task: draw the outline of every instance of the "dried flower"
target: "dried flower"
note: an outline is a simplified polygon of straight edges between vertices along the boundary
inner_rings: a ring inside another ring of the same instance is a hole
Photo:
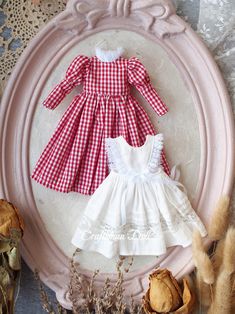
[[[19,214],[18,210],[14,205],[10,203],[5,200],[1,199],[0,202],[0,214],[1,212],[0,219],[0,234],[5,237],[8,238],[12,235],[12,230],[19,230],[23,233],[24,228],[23,221],[20,215]]]
[[[183,279],[183,292],[181,289],[176,279],[172,276],[171,272],[166,269],[159,269],[152,273],[149,277],[150,282],[148,291],[143,298],[143,308],[146,314],[165,313],[169,313],[186,314],[191,313],[193,306],[195,298],[190,290],[188,282],[186,278]]]
[[[19,242],[23,234],[23,222],[18,212],[17,208],[10,203],[5,200],[0,200],[0,263],[0,313],[13,313],[14,309],[14,294],[17,275],[17,271],[21,269],[19,246]]]

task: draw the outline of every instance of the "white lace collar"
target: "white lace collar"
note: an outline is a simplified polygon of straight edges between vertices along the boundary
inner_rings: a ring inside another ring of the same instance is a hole
[[[95,52],[96,52],[96,56],[100,61],[105,62],[111,62],[117,59],[122,55],[124,51],[123,47],[118,47],[117,49],[113,50],[103,50],[102,48],[98,47],[96,47]]]

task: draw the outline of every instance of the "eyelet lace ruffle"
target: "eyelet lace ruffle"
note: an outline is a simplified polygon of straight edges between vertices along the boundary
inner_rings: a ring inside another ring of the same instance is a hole
[[[163,143],[164,137],[163,139],[163,134],[160,133],[154,136],[152,150],[150,158],[148,165],[148,168],[149,172],[154,173],[158,171],[160,166],[161,166],[161,155],[163,147]]]
[[[108,158],[108,165],[109,169],[121,174],[125,174],[127,171],[127,167],[124,162],[119,151],[117,146],[116,139],[110,138],[106,138],[105,140],[106,142],[106,146],[105,144],[106,151]]]

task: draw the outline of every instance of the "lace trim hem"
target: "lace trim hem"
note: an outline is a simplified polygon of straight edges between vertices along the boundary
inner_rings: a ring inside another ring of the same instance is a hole
[[[77,231],[79,233],[85,233],[91,235],[96,236],[103,239],[116,240],[125,239],[130,237],[137,236],[137,238],[161,238],[164,232],[165,233],[173,234],[180,231],[192,234],[194,228],[197,228],[203,237],[208,233],[200,219],[194,211],[188,213],[183,217],[179,215],[172,218],[172,220],[165,220],[162,216],[157,223],[140,224],[132,222],[127,223],[118,227],[114,227],[104,222],[97,220],[93,221],[85,215],[83,217]]]

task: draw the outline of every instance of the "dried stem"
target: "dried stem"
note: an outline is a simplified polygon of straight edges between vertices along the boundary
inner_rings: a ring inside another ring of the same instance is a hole
[[[39,287],[40,294],[40,298],[42,305],[43,308],[47,313],[52,314],[56,314],[52,305],[47,295],[39,277],[39,275],[38,270],[35,270],[34,275],[35,278],[38,283]]]
[[[69,293],[69,297],[72,303],[72,310],[74,314],[79,313],[80,308],[82,300],[85,300],[85,290],[84,292],[85,281],[83,277],[78,271],[78,267],[79,263],[77,261],[75,264],[75,258],[78,254],[80,251],[80,249],[76,249],[73,254],[70,263],[70,274]]]
[[[123,293],[124,291],[123,285],[124,277],[124,273],[128,273],[130,269],[133,264],[133,257],[127,260],[127,265],[128,266],[124,267],[125,257],[120,256],[118,261],[116,265],[117,277],[116,281],[112,283],[109,277],[107,277],[102,288],[100,293],[97,295],[97,289],[95,286],[95,278],[99,275],[99,270],[94,271],[93,275],[89,283],[89,284],[84,285],[84,279],[79,273],[78,269],[79,263],[74,261],[75,257],[80,250],[74,252],[72,259],[70,263],[70,274],[71,278],[69,287],[70,299],[73,305],[73,313],[79,314],[84,313],[91,314],[89,313],[104,314],[124,314],[127,308],[127,304],[124,301]],[[133,304],[133,314],[142,313],[142,306],[138,306]],[[83,298],[81,303],[81,297]]]

